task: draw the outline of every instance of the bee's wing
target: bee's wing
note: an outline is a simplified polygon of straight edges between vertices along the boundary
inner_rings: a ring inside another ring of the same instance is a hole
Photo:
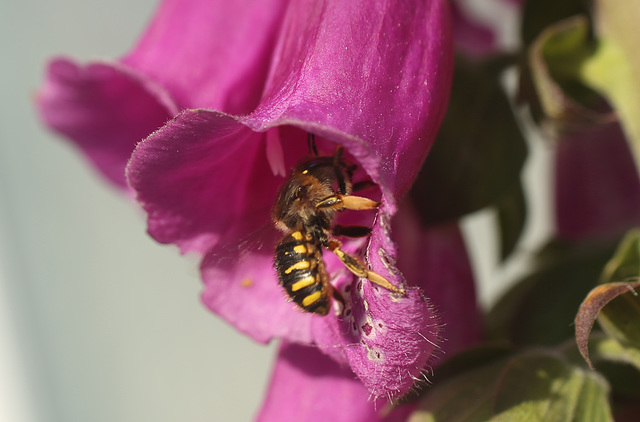
[[[270,221],[264,223],[248,234],[245,234],[241,237],[229,232],[223,236],[223,240],[211,248],[207,256],[208,265],[215,265],[223,267],[230,267],[245,259],[251,254],[270,255],[274,254],[276,244],[281,235],[274,227]]]

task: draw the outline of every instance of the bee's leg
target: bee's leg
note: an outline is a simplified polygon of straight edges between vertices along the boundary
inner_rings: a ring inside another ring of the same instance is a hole
[[[329,240],[327,243],[327,248],[336,254],[348,269],[358,277],[365,278],[372,282],[381,286],[391,291],[405,295],[405,290],[394,285],[381,275],[366,269],[362,263],[356,258],[348,254],[340,249],[341,243],[336,240]]]
[[[353,238],[364,237],[371,233],[371,228],[364,226],[358,226],[354,225],[350,226],[345,226],[337,224],[333,226],[332,230],[332,234],[336,236],[344,236]]]
[[[333,161],[333,166],[338,168],[341,164],[342,160],[342,156],[344,149],[345,148],[341,145],[337,144],[334,152]]]
[[[362,181],[354,183],[353,182],[352,190],[353,192],[357,192],[377,187],[376,183],[370,180],[364,180],[366,181]]]
[[[333,159],[333,167],[338,187],[338,193],[343,195],[347,195],[347,181],[345,180],[345,176],[342,169],[345,166],[342,156],[344,148],[338,144],[335,149]]]
[[[316,208],[334,208],[338,210],[342,210],[346,209],[353,210],[360,210],[377,209],[381,203],[372,200],[368,198],[351,195],[344,195],[336,194],[328,197],[316,204]]]
[[[339,290],[332,286],[332,295],[334,299],[341,303],[342,307],[341,315],[342,313],[343,315],[346,308],[346,304],[344,299],[342,295]]]
[[[309,154],[312,155],[312,154],[317,156],[319,154],[318,153],[315,142],[315,135],[309,132],[307,138],[307,143]]]

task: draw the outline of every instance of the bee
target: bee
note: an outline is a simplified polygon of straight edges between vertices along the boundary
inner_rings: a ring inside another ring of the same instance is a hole
[[[377,209],[380,203],[367,198],[352,195],[354,187],[352,177],[356,166],[348,164],[343,157],[343,147],[337,146],[333,156],[316,156],[294,168],[289,178],[280,190],[273,212],[273,220],[276,227],[286,233],[275,249],[275,267],[281,284],[285,289],[289,297],[303,310],[325,316],[329,312],[331,297],[342,303],[344,309],[345,302],[340,292],[331,285],[323,258],[323,247],[335,253],[348,269],[358,277],[365,278],[389,290],[404,295],[404,290],[395,286],[382,276],[369,270],[355,257],[341,250],[342,243],[331,235],[341,235],[351,237],[361,237],[370,234],[371,229],[363,226],[342,226],[333,223],[336,213],[345,210],[364,210]]]

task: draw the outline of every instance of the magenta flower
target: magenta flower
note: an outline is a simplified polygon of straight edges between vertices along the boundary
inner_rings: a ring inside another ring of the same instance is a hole
[[[492,29],[471,18],[466,11],[465,5],[458,1],[452,1],[451,6],[455,49],[472,57],[483,57],[496,51],[496,35]]]
[[[391,410],[384,401],[371,402],[369,393],[348,368],[342,367],[330,358],[311,347],[285,343],[281,346],[267,395],[256,421],[260,422],[281,421],[301,421],[328,420],[338,422],[405,422],[416,405],[404,406]]]
[[[135,50],[118,63],[98,63],[82,68],[63,59],[52,63],[39,102],[44,119],[53,128],[73,139],[112,182],[123,188],[125,164],[128,182],[148,215],[148,233],[159,242],[177,244],[181,250],[202,253],[203,301],[210,309],[258,341],[265,342],[275,337],[306,345],[314,345],[340,364],[347,364],[372,395],[394,397],[405,393],[421,375],[440,339],[441,327],[434,309],[418,286],[425,280],[406,280],[395,264],[398,255],[389,224],[426,155],[445,112],[452,72],[452,50],[448,9],[445,0],[365,2],[321,1],[248,1],[241,5],[235,2],[167,0]],[[369,238],[344,241],[344,250],[362,255],[368,267],[408,291],[403,298],[354,277],[334,255],[324,253],[332,284],[344,295],[348,305],[343,315],[336,305],[326,318],[301,312],[286,300],[273,269],[274,246],[281,234],[271,227],[270,216],[278,190],[290,168],[307,156],[307,132],[315,134],[319,153],[330,155],[336,145],[344,146],[346,158],[359,166],[353,180],[374,182],[371,194],[382,203],[378,212],[345,213],[343,221],[373,227]]]
[[[637,171],[627,142],[619,124],[615,122],[592,127],[564,136],[557,144],[555,156],[555,218],[557,235],[562,239],[572,241],[580,241],[598,239],[605,239],[620,235],[630,228],[640,224],[640,182],[637,176]]]
[[[258,104],[287,1],[281,0],[223,2],[199,0],[164,0],[148,29],[134,50],[118,61],[97,61],[83,67],[68,59],[60,58],[50,61],[45,82],[39,92],[37,104],[43,120],[49,127],[75,142],[90,161],[109,181],[119,188],[128,189],[125,178],[125,167],[136,144],[162,125],[182,109],[196,107],[208,107],[231,113],[248,113]]]

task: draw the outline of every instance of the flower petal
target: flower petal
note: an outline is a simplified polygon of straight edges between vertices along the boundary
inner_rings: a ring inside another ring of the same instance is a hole
[[[321,350],[340,362],[346,362],[374,397],[397,398],[408,392],[415,383],[421,381],[433,352],[439,342],[438,336],[440,325],[429,301],[415,288],[407,290],[405,298],[392,297],[390,293],[361,280],[351,294],[351,312],[341,318],[327,318],[321,321],[316,320],[312,321],[312,330],[316,343]],[[339,353],[345,355],[341,360]]]
[[[73,140],[85,153],[87,157],[113,184],[122,189],[128,189],[124,175],[124,168],[136,144],[147,135],[162,125],[175,111],[175,107],[162,89],[143,77],[115,63],[95,63],[82,67],[69,60],[60,59],[50,62],[44,84],[38,94],[37,101],[38,109],[44,122],[55,131]]]
[[[357,292],[351,292],[351,308],[343,318],[312,321],[315,343],[337,361],[347,363],[374,396],[398,397],[407,392],[428,366],[433,366],[441,359],[480,342],[482,338],[481,314],[476,299],[473,275],[462,236],[457,224],[445,225],[424,229],[408,206],[403,206],[394,220],[394,239],[397,239],[400,249],[397,266],[411,284],[422,288],[408,290],[406,299],[395,297],[385,290],[365,281],[357,283]],[[394,246],[388,242],[389,234],[378,235],[374,232],[369,249],[369,255],[376,255],[381,259],[370,259],[374,271],[381,273],[385,270],[396,276],[400,274],[390,256],[395,256]],[[388,224],[384,223],[375,227],[388,228]]]
[[[483,332],[481,312],[478,306],[473,273],[462,234],[457,223],[444,224],[427,228],[423,227],[408,205],[403,205],[393,223],[394,237],[398,243],[398,265],[407,279],[421,287],[425,295],[433,303],[442,326],[440,350],[444,354],[438,358],[446,358],[464,349],[477,344],[483,339]]]
[[[265,134],[254,132],[232,116],[206,110],[186,110],[138,145],[127,169],[128,182],[136,191],[138,200],[148,214],[148,232],[159,242],[177,244],[184,252],[193,250],[204,253],[217,243],[239,242],[259,228],[270,224],[271,211],[276,199],[278,187],[284,179],[274,175],[267,159]],[[294,144],[287,148],[290,152],[286,166],[293,166],[298,157],[303,156],[304,144],[300,142],[298,151]],[[306,139],[306,135],[298,133],[300,139]]]
[[[269,247],[264,247],[259,239],[252,236],[239,248],[227,248],[223,245],[213,248],[204,258],[201,268],[205,289],[202,295],[202,300],[205,305],[240,331],[265,344],[274,337],[284,338],[304,344],[312,344],[310,325],[312,320],[323,317],[301,311],[288,299],[278,281],[273,267],[275,236],[267,236],[262,238]]]
[[[267,83],[266,94],[257,110],[244,122],[257,131],[274,125],[293,124],[326,135],[322,130],[328,128],[364,140],[358,148],[356,144],[346,146],[355,158],[372,154],[383,160],[378,168],[369,172],[373,180],[397,197],[402,196],[413,181],[434,139],[446,109],[452,76],[453,55],[448,4],[442,0],[417,1],[403,0],[378,1],[373,7],[367,0],[350,1],[332,0],[323,1],[304,0],[291,3],[283,24],[284,28],[275,55],[273,67]],[[386,198],[389,212],[394,210],[393,198]]]
[[[260,98],[286,2],[285,0],[246,0],[229,2],[224,0],[164,0],[147,31],[134,50],[118,63],[92,62],[83,68],[66,59],[56,59],[50,63],[46,79],[38,97],[38,106],[45,124],[73,141],[105,177],[119,188],[127,189],[124,174],[124,168],[136,144],[162,125],[184,107],[210,107],[233,113],[247,113],[254,109]]]
[[[354,376],[349,369],[340,366],[314,348],[283,343],[280,350],[266,398],[257,418],[258,422],[285,421],[299,421],[324,420],[338,422],[373,422],[377,421],[398,422],[406,420],[413,406],[400,406],[389,413],[383,401],[375,403],[368,400],[370,394]]]
[[[259,101],[272,55],[273,48],[287,1],[283,0],[164,0],[145,33],[133,51],[122,60],[124,64],[155,80],[171,93],[181,108],[207,107],[230,113],[242,114],[252,111]]]

